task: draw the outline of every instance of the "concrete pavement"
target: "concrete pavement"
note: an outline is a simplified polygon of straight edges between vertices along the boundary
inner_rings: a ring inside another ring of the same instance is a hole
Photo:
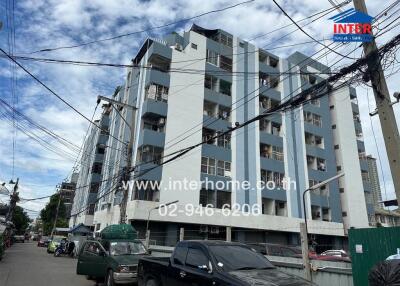
[[[38,248],[34,242],[30,243],[17,243],[7,250],[5,255],[0,263],[0,285],[3,286],[63,286],[94,286],[96,282],[86,280],[84,276],[80,276],[76,275],[76,266],[77,260],[66,257],[55,257],[51,254],[47,254],[46,248]]]

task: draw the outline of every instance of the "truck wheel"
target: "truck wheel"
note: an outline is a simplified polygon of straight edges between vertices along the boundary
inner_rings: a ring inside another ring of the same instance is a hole
[[[158,286],[158,284],[156,280],[151,278],[147,280],[145,286]]]
[[[113,276],[113,271],[110,269],[107,274],[105,283],[106,285],[107,286],[115,286],[115,284]]]

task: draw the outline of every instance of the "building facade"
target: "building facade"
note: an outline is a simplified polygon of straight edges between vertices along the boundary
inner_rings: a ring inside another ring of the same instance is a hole
[[[216,135],[255,117],[322,80],[323,74],[329,71],[328,67],[297,52],[287,58],[280,58],[222,30],[210,30],[195,25],[181,35],[173,33],[161,40],[147,39],[132,62],[138,66],[128,70],[125,83],[113,98],[136,108],[124,107],[110,114],[110,133],[124,142],[134,139],[132,157],[136,169],[130,173],[133,181],[143,183],[134,185],[129,195],[127,217],[143,237],[146,231],[146,221],[150,217],[150,239],[160,244],[173,245],[179,237],[179,229],[184,226],[186,238],[224,238],[227,226],[232,230],[232,239],[243,241],[260,241],[299,244],[299,224],[304,220],[302,194],[309,187],[344,172],[346,176],[306,196],[306,214],[309,221],[309,231],[322,241],[328,237],[331,244],[342,241],[349,227],[368,227],[367,207],[364,197],[369,191],[362,179],[362,173],[365,168],[359,159],[359,152],[366,151],[353,116],[358,107],[355,101],[355,89],[346,87],[290,111],[273,113],[232,133],[215,139]],[[107,180],[101,185],[94,213],[93,224],[97,231],[119,220],[119,204],[121,200],[121,174],[126,166],[126,152],[120,142],[110,138],[104,160],[110,168],[103,168],[102,181]],[[207,143],[170,162],[159,165],[181,150],[203,141]],[[179,201],[170,207],[153,208],[174,201]],[[182,186],[184,181],[198,184]],[[273,182],[272,186],[265,186],[262,182]],[[246,186],[237,182],[247,182]]]
[[[96,199],[101,184],[105,153],[106,148],[109,135],[109,124],[110,107],[105,105],[100,120],[96,120],[90,127],[81,152],[80,168],[75,190],[69,223],[70,228],[71,227],[82,223],[88,226],[92,226]]]
[[[59,192],[66,208],[66,217],[70,219],[71,215],[72,207],[75,194],[76,185],[79,175],[79,173],[72,173],[71,178],[69,182],[62,182],[60,187],[60,191]]]
[[[383,205],[382,200],[383,202],[378,172],[376,158],[375,158],[370,155],[369,155],[365,157],[368,167],[368,172],[369,176],[368,178],[371,186],[373,197],[373,202],[375,209],[383,209]]]

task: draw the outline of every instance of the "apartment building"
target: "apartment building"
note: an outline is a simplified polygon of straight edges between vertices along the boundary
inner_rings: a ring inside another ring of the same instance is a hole
[[[64,204],[66,208],[66,215],[68,219],[71,215],[72,207],[74,198],[76,185],[79,175],[79,173],[72,173],[71,177],[69,182],[63,182],[61,183],[59,192],[63,200]]]
[[[383,209],[382,197],[382,193],[381,191],[379,178],[377,165],[376,158],[375,158],[370,155],[368,155],[364,157],[366,161],[368,166],[369,182],[372,190],[373,200],[373,204],[375,209]]]
[[[88,226],[93,226],[93,220],[95,204],[102,179],[102,175],[104,167],[104,159],[109,135],[109,117],[111,109],[110,106],[104,105],[102,114],[100,119],[93,122],[97,125],[91,124],[89,129],[81,152],[80,167],[74,195],[70,218],[69,222],[69,226],[72,227],[82,223]]]
[[[225,238],[226,226],[232,228],[232,239],[242,241],[263,241],[295,244],[299,243],[299,224],[304,220],[302,194],[309,187],[334,176],[339,172],[345,172],[345,176],[306,196],[306,213],[309,220],[309,230],[319,242],[339,244],[343,241],[347,227],[368,227],[367,206],[363,196],[368,192],[362,173],[365,167],[359,159],[359,152],[366,152],[359,132],[361,127],[354,121],[354,111],[358,110],[354,88],[346,87],[288,112],[271,114],[260,121],[254,122],[226,136],[213,139],[214,135],[219,134],[262,113],[286,99],[322,80],[322,72],[330,71],[328,67],[300,53],[295,53],[287,58],[280,58],[222,30],[208,30],[195,25],[181,35],[173,32],[161,40],[147,39],[132,62],[148,68],[129,68],[124,86],[114,94],[114,99],[129,105],[110,113],[110,134],[125,142],[129,141],[132,131],[134,140],[132,159],[136,167],[131,176],[135,181],[158,182],[160,187],[135,187],[129,195],[127,218],[144,238],[147,219],[150,218],[150,239],[160,244],[173,245],[179,237],[179,229],[184,226],[186,238]],[[106,154],[103,180],[110,179],[101,185],[94,213],[93,224],[97,231],[119,220],[119,204],[121,200],[119,176],[126,166],[126,152],[119,142],[110,137]],[[202,141],[208,142],[174,161],[159,166],[169,155]],[[275,188],[248,188],[228,182],[244,182],[254,187],[260,182],[275,181]],[[171,182],[186,181],[202,182],[198,187],[188,189],[171,186]],[[237,216],[226,212],[226,206],[238,205],[241,209]],[[213,211],[210,217],[201,211],[186,213],[191,208],[205,210],[207,204]],[[154,208],[171,201],[178,201],[173,208]],[[289,189],[284,183],[287,177],[296,184]],[[255,207],[260,211],[259,215],[246,215]],[[215,183],[215,188],[210,188],[206,181]],[[218,182],[223,182],[223,188],[216,187]],[[335,99],[340,95],[344,100]]]

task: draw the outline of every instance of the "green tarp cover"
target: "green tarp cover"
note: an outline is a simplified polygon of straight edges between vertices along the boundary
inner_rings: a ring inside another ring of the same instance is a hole
[[[136,231],[131,225],[127,224],[117,224],[115,225],[111,225],[104,228],[101,232],[101,238],[104,239],[125,239],[132,240],[137,239],[137,233]]]

